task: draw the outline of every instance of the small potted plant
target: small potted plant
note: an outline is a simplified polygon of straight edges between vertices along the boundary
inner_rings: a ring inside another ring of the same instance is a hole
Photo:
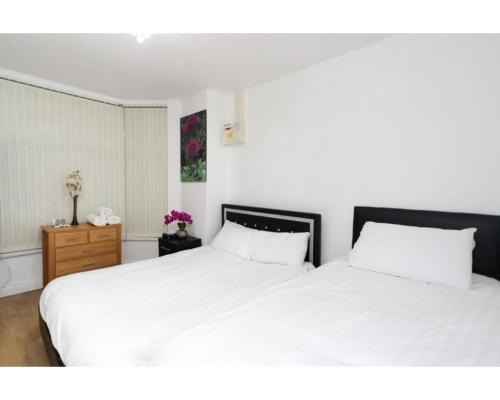
[[[164,225],[168,225],[176,221],[177,221],[177,225],[178,229],[174,234],[180,239],[185,239],[187,236],[186,226],[192,224],[193,220],[191,215],[187,213],[182,211],[172,210],[170,214],[165,215],[164,220]]]

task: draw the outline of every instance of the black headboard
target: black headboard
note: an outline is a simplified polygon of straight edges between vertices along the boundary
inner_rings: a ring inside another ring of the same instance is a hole
[[[473,253],[473,272],[500,280],[500,216],[476,214],[447,212],[369,207],[354,207],[353,235],[352,244],[354,245],[359,236],[364,223],[368,221],[383,223],[388,223],[413,226],[449,229],[462,229],[474,227],[478,229],[474,237],[476,244]]]
[[[310,262],[317,267],[321,262],[321,215],[319,214],[263,208],[228,204],[222,204],[222,225],[227,220],[253,229],[273,231],[274,232],[310,232],[308,251],[306,255],[305,260]]]

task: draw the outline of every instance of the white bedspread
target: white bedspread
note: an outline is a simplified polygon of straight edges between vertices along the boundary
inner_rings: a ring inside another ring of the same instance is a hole
[[[500,365],[500,282],[483,276],[474,275],[472,289],[464,290],[432,285],[350,267],[343,261],[328,264],[270,291],[265,295],[223,315],[214,318],[183,334],[166,344],[152,362],[156,365],[203,365],[356,366],[447,366]]]
[[[159,349],[170,339],[208,318],[230,309],[252,299],[270,287],[278,285],[303,273],[304,269],[287,266],[255,263],[209,247],[203,247],[154,259],[62,277],[50,282],[44,290],[40,300],[40,311],[49,328],[54,346],[58,351],[65,365],[72,366],[97,365],[147,365]]]

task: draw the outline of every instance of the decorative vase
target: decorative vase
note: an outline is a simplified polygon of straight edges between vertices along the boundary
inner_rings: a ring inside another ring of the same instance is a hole
[[[77,201],[78,195],[73,197],[73,218],[71,224],[72,225],[79,225],[78,221],[77,220]]]
[[[184,239],[187,237],[186,224],[185,222],[178,222],[177,225],[179,229],[176,232],[176,236],[180,239]]]
[[[187,231],[185,229],[183,230],[180,229],[175,232],[177,238],[180,239],[186,239],[187,235]]]

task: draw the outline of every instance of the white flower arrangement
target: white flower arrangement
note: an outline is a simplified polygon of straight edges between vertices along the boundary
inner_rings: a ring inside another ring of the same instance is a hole
[[[82,188],[81,184],[82,180],[79,174],[79,170],[75,170],[66,177],[66,186],[69,190],[69,195],[73,198],[77,197],[80,193]]]

